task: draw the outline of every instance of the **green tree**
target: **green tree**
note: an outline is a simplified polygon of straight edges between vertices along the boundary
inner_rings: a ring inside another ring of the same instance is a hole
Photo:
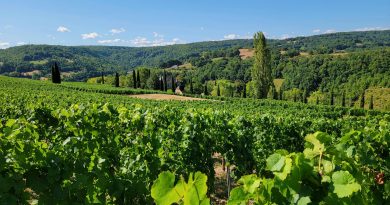
[[[246,84],[244,81],[243,92],[243,98],[246,98],[247,97],[246,88]]]
[[[303,103],[308,103],[307,97],[308,99],[308,92],[306,88],[303,93]]]
[[[365,89],[362,93],[360,101],[360,108],[363,108],[364,110],[365,98]]]
[[[206,80],[204,87],[204,95],[208,95],[207,82]]]
[[[373,95],[371,95],[369,105],[369,109],[371,109],[372,110],[374,106],[373,103]]]
[[[164,80],[163,78],[164,82],[164,91],[167,91],[168,86],[167,83],[167,75],[165,69],[163,74]]]
[[[173,73],[171,76],[171,89],[173,93],[175,93],[175,89],[176,89],[174,78]]]
[[[137,87],[137,79],[136,72],[134,69],[132,73],[133,81],[133,88],[136,89]]]
[[[220,91],[220,87],[218,83],[217,88],[217,96],[220,96],[221,95]]]
[[[193,94],[194,92],[192,79],[190,79],[190,93]]]
[[[58,84],[62,83],[61,82],[61,78],[59,66],[58,65],[56,61],[53,66],[52,64],[51,72],[52,74],[52,82]]]
[[[104,74],[105,73],[101,72],[101,83],[104,84],[105,83],[104,80]]]
[[[270,63],[270,52],[267,46],[265,37],[262,32],[259,32],[254,35],[254,64],[252,70],[252,79],[254,82],[254,94],[255,98],[266,98],[270,87],[272,84],[272,73]]]
[[[342,99],[341,106],[344,107],[346,106],[346,103],[345,99],[346,101],[345,96],[345,92],[343,92],[342,95]]]
[[[135,87],[140,88],[141,86],[140,73],[138,69],[137,72],[137,86]]]
[[[284,89],[280,88],[279,93],[279,100],[283,100],[283,90]]]
[[[114,83],[115,87],[119,87],[119,75],[116,71]]]
[[[330,105],[333,106],[334,104],[334,95],[333,91],[331,91],[330,96]]]

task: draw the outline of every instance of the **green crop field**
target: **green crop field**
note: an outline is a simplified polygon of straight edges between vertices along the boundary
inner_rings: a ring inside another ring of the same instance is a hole
[[[388,178],[389,174],[390,113],[372,110],[315,105],[282,101],[216,97],[212,100],[198,101],[156,101],[131,98],[126,95],[152,92],[147,90],[119,88],[81,83],[65,83],[57,85],[47,82],[0,77],[0,204],[130,204],[175,203],[193,196],[200,204],[216,200],[215,153],[219,153],[226,161],[234,183],[230,193],[229,204],[239,204],[249,200],[262,204],[269,202],[279,204],[307,202],[333,204],[341,202],[345,204],[388,204],[390,194]],[[171,193],[171,198],[165,198],[162,193]],[[182,180],[174,179],[181,174]]]

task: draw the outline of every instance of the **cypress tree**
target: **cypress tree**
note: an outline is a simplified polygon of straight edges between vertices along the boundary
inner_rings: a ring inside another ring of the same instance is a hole
[[[164,71],[164,91],[167,91],[167,86],[168,88],[167,81],[167,76],[165,70]]]
[[[243,98],[246,98],[247,97],[246,88],[246,83],[244,82],[243,94]]]
[[[58,65],[56,61],[52,67],[52,82],[58,84],[62,83],[61,82],[60,70]]]
[[[341,106],[344,107],[346,106],[345,97],[345,92],[343,92],[342,95],[342,101]]]
[[[137,79],[136,72],[134,69],[132,73],[133,81],[133,88],[136,89],[137,87]]]
[[[159,78],[160,86],[160,90],[163,91],[164,91],[163,77],[161,77]]]
[[[204,95],[208,95],[207,82],[206,80],[204,88]]]
[[[296,102],[297,101],[297,97],[295,92],[294,95],[293,101]]]
[[[55,74],[54,63],[51,67],[51,73],[52,83],[55,83]]]
[[[104,81],[104,74],[105,73],[101,72],[101,80],[102,84],[106,83]]]
[[[354,105],[353,97],[350,97],[350,107],[353,107]]]
[[[319,97],[317,95],[316,100],[316,105],[319,105]]]
[[[334,104],[334,95],[333,91],[331,91],[330,98],[330,105],[333,106]]]
[[[171,88],[173,93],[175,93],[175,86],[176,88],[175,83],[174,78],[172,73],[171,80]]]
[[[276,88],[273,86],[272,89],[272,99],[277,100],[277,96],[278,98]]]
[[[270,52],[267,46],[265,37],[262,32],[259,32],[254,35],[254,48],[255,52],[254,57],[254,64],[252,70],[252,78],[254,85],[254,96],[257,98],[266,98],[270,87],[272,84],[272,78],[270,62],[271,62],[270,57]]]
[[[141,83],[139,70],[137,70],[137,88],[141,88]]]
[[[283,100],[283,90],[284,89],[280,88],[279,95],[279,100]]]
[[[303,103],[306,103],[307,105],[308,101],[307,100],[308,96],[308,92],[305,88],[303,95]]]
[[[193,83],[191,78],[190,81],[190,93],[193,94],[194,92],[193,87]]]
[[[371,95],[369,105],[369,109],[371,109],[372,110],[374,106],[373,103],[373,95]]]
[[[217,88],[217,96],[220,96],[221,95],[220,91],[220,87],[218,83]]]
[[[364,110],[365,98],[365,89],[362,93],[360,103],[360,108],[363,108]]]
[[[115,87],[119,87],[119,75],[116,71],[115,78],[115,79],[114,83]]]

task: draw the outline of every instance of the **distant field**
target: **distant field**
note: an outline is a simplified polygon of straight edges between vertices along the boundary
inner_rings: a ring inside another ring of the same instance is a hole
[[[239,49],[241,59],[245,59],[253,57],[254,53],[253,49]]]

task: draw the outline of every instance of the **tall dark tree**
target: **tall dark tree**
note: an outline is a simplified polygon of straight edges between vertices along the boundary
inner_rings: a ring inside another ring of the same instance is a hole
[[[243,94],[243,98],[246,98],[247,97],[246,88],[246,84],[244,81]]]
[[[119,75],[116,71],[115,76],[114,83],[115,87],[119,87]]]
[[[319,105],[319,97],[317,95],[316,100],[316,105]]]
[[[104,84],[105,83],[104,80],[104,74],[105,73],[101,72],[101,83]]]
[[[283,90],[284,89],[280,88],[279,93],[279,100],[283,100]]]
[[[204,95],[208,95],[207,82],[206,80],[204,87]]]
[[[141,88],[141,83],[139,70],[137,70],[137,88]]]
[[[164,87],[163,78],[161,75],[159,79],[160,85],[161,86],[159,86],[161,91],[164,91]]]
[[[305,89],[303,95],[303,103],[308,103],[307,97],[308,99],[308,93],[307,89]]]
[[[275,86],[272,86],[272,99],[277,100],[278,97],[277,92]]]
[[[333,106],[334,104],[334,95],[333,91],[331,91],[330,96],[330,105]]]
[[[369,105],[369,109],[373,110],[372,109],[374,108],[373,101],[373,95],[371,95]]]
[[[217,86],[217,96],[221,96],[219,83]]]
[[[259,32],[254,35],[254,62],[252,70],[252,80],[254,84],[254,96],[257,98],[266,98],[269,90],[273,82],[272,80],[271,59],[270,51],[267,47],[265,36],[262,32]]]
[[[136,72],[134,69],[132,73],[133,81],[133,88],[136,89],[137,87],[137,79]]]
[[[167,75],[165,69],[163,74],[165,75],[163,75],[164,79],[163,78],[164,82],[164,91],[167,91],[168,87],[167,80]]]
[[[364,110],[365,100],[365,89],[362,93],[360,101],[360,108],[363,108]]]
[[[171,76],[171,88],[173,93],[175,93],[175,89],[176,89],[174,78],[173,73]]]
[[[193,94],[194,94],[193,85],[192,79],[190,79],[190,93]]]
[[[58,65],[57,62],[55,62],[51,69],[52,73],[51,71],[52,75],[52,82],[58,84],[62,83],[61,82],[61,79],[60,70]]]
[[[341,106],[343,107],[347,106],[346,105],[345,92],[343,92],[342,95],[342,99]]]

